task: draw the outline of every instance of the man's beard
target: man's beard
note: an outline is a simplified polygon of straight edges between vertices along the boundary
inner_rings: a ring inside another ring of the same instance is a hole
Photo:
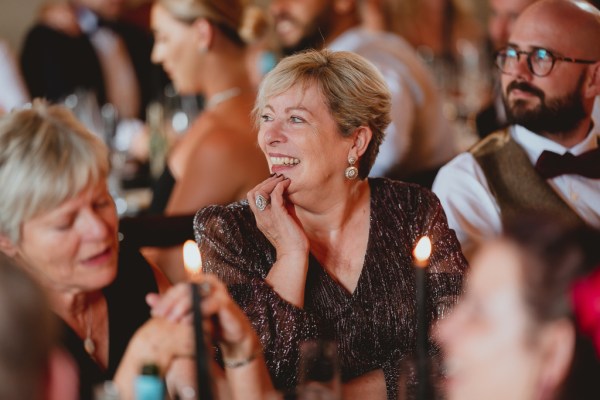
[[[564,97],[546,100],[546,97],[543,91],[525,82],[514,81],[509,84],[503,97],[508,119],[511,124],[518,124],[537,134],[546,133],[559,133],[571,131],[586,117],[586,113],[582,101],[580,93],[583,83],[583,75],[579,81],[576,88],[570,93]],[[527,109],[527,102],[523,100],[516,100],[511,103],[507,100],[510,91],[516,89],[530,93],[538,97],[540,101],[539,105],[532,109]]]
[[[329,5],[319,13],[315,18],[315,19],[303,27],[303,35],[298,42],[287,46],[283,44],[281,49],[285,57],[298,52],[310,49],[322,49],[326,40],[330,36],[333,23],[331,19],[335,18],[332,7],[333,6]],[[293,21],[296,25],[300,24],[289,15],[285,15],[281,17]]]

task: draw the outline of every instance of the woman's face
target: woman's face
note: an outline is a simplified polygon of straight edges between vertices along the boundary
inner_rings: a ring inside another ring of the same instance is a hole
[[[163,66],[164,70],[169,76],[178,92],[182,94],[193,94],[198,93],[197,78],[200,73],[199,68],[200,50],[195,38],[195,33],[192,25],[186,24],[176,19],[160,4],[156,3],[152,6],[151,17],[151,26],[154,33],[155,42],[152,52],[152,61]]]
[[[259,144],[267,159],[271,172],[281,174],[292,180],[288,189],[288,194],[292,200],[296,192],[313,189],[322,196],[327,196],[328,184],[337,179],[343,180],[349,152],[353,144],[352,138],[344,138],[339,131],[338,127],[325,102],[323,96],[314,84],[305,88],[301,85],[296,85],[284,93],[267,99],[265,106],[261,111],[261,119],[258,140]]]
[[[436,336],[442,348],[448,368],[447,391],[449,400],[492,399],[532,399],[537,385],[537,375],[541,367],[541,357],[531,334],[532,326],[523,299],[523,287],[521,273],[522,265],[515,247],[505,242],[495,242],[484,247],[474,260],[464,295],[452,314],[445,320],[441,321],[436,332]]]
[[[110,284],[116,276],[118,257],[118,241],[117,237],[118,221],[113,200],[109,193],[105,183],[101,182],[84,190],[78,195],[55,208],[32,218],[22,224],[21,239],[16,248],[15,256],[32,274],[35,279],[50,290],[62,293],[98,290]]]

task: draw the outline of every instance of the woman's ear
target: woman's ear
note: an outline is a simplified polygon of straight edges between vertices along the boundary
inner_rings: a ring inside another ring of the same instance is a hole
[[[568,374],[571,365],[575,350],[576,333],[572,322],[565,318],[547,325],[539,336],[539,343],[541,347],[542,355],[541,366],[542,364],[542,372],[540,378],[540,388],[545,392],[554,392],[562,383]]]
[[[193,22],[192,26],[193,30],[193,34],[196,39],[199,52],[206,53],[211,47],[213,43],[214,39],[214,28],[208,20],[204,18],[200,18]]]
[[[0,251],[9,257],[13,258],[17,253],[17,247],[9,237],[4,234],[0,234]]]
[[[372,133],[371,129],[367,126],[361,126],[355,130],[353,135],[354,139],[354,143],[353,144],[352,149],[356,154],[359,157],[365,153],[372,138]]]

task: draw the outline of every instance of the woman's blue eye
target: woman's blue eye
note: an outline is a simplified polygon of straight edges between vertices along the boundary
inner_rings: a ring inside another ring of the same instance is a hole
[[[268,115],[261,115],[260,117],[261,121],[265,122],[270,121],[273,119]]]
[[[292,116],[291,118],[290,116],[290,120],[294,123],[301,123],[305,121],[301,118],[296,116]]]

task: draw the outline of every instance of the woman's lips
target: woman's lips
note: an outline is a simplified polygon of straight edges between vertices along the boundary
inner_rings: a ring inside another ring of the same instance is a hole
[[[83,264],[91,266],[100,265],[105,263],[109,260],[110,260],[113,254],[113,249],[109,246],[104,250],[94,255],[83,260]]]

